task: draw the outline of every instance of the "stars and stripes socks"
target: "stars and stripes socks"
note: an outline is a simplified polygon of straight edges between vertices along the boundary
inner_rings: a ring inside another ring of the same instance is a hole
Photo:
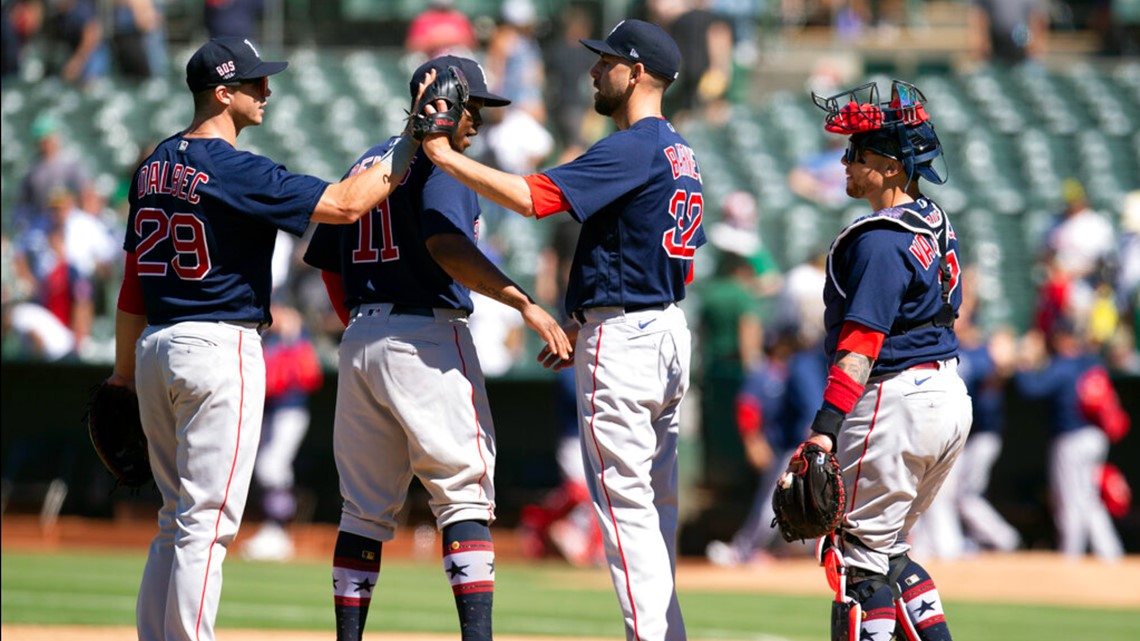
[[[494,548],[488,525],[480,521],[462,521],[442,528],[443,542],[442,557],[444,570],[452,587],[461,627],[461,637],[463,641],[490,641],[492,637],[492,614],[494,583]]]
[[[380,570],[382,542],[341,531],[338,535],[335,547],[333,563],[333,584],[337,641],[361,641],[368,611]]]
[[[896,625],[896,614],[892,590],[886,582],[874,581],[870,585],[874,586],[874,591],[869,594],[858,589],[858,583],[853,587],[854,595],[861,605],[863,616],[858,637],[859,641],[891,641]]]
[[[939,593],[933,580],[924,568],[910,559],[897,581],[901,596],[898,605],[899,622],[906,634],[905,638],[912,641],[952,641]]]

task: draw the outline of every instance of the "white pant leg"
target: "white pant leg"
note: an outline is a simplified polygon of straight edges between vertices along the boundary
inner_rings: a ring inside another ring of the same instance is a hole
[[[674,306],[664,310],[649,310],[591,321],[582,327],[577,343],[576,370],[584,461],[600,527],[605,539],[608,564],[625,623],[627,640],[636,641],[684,641],[686,635],[675,588],[676,540],[678,513],[678,470],[677,447],[681,403],[689,384],[691,338],[682,312]]]
[[[273,409],[265,417],[262,440],[259,449],[254,469],[255,478],[262,487],[271,489],[288,490],[294,486],[294,461],[306,434],[310,420],[309,410],[303,406],[290,406]]]
[[[1122,544],[1100,496],[1097,472],[1107,453],[1107,441],[1103,431],[1093,425],[1063,434],[1055,438],[1050,458],[1051,488],[1055,503],[1054,518],[1058,533],[1060,551],[1071,558],[1083,555],[1091,543],[1093,552],[1106,561],[1115,561],[1122,555]]]
[[[935,559],[950,560],[960,558],[964,551],[965,541],[957,508],[956,498],[959,481],[959,466],[954,466],[946,477],[940,490],[926,510],[917,520],[911,529],[910,544],[915,557],[921,559]]]
[[[965,443],[972,420],[971,402],[953,361],[948,361],[940,370],[910,370],[888,378],[871,381],[842,426],[837,445],[837,457],[844,471],[848,508],[843,530],[861,540],[861,546],[846,546],[845,555],[849,565],[874,573],[887,575],[889,557],[909,550],[906,539],[916,519],[923,514],[940,489]]]
[[[344,504],[339,529],[376,540],[390,541],[413,474],[418,477],[430,496],[429,504],[440,528],[464,520],[494,521],[494,493],[495,437],[484,380],[466,321],[459,313],[432,318],[409,315],[390,315],[385,311],[375,315],[357,315],[345,333],[341,345],[334,439],[334,450]]]
[[[998,457],[1002,446],[1002,436],[995,432],[985,432],[971,435],[956,466],[959,470],[958,507],[963,523],[970,538],[1001,551],[1013,551],[1018,547],[1021,535],[1002,516],[985,497],[990,480],[992,468]]]
[[[222,563],[239,527],[248,494],[260,435],[265,389],[265,370],[260,337],[254,329],[225,323],[189,322],[148,328],[141,337],[136,350],[136,378],[140,399],[140,409],[163,505],[159,512],[159,530],[152,542],[136,608],[140,641],[212,641],[222,586]]]

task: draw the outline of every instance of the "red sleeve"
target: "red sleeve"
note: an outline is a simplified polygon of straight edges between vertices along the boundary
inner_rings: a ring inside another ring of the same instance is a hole
[[[685,285],[689,285],[693,282],[695,275],[695,259],[689,261],[689,266],[688,271],[686,275],[685,281]]]
[[[873,360],[877,358],[886,335],[881,332],[872,329],[853,321],[846,321],[843,326],[838,340],[837,351],[845,351],[854,352],[868,357]]]
[[[145,309],[137,267],[137,255],[132,252],[126,252],[125,269],[117,304],[118,310],[137,315],[145,315]]]
[[[571,208],[569,203],[561,191],[550,178],[543,174],[532,174],[524,177],[529,189],[537,219],[556,213],[567,211]]]
[[[347,327],[350,320],[349,311],[345,306],[345,294],[342,276],[339,274],[323,270],[321,274],[331,303],[339,319]]]
[[[741,394],[736,397],[736,418],[739,434],[743,437],[761,432],[763,425],[763,419],[761,406],[757,399],[749,395]]]

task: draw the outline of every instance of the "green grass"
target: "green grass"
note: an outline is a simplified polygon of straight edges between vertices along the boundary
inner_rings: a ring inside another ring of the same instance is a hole
[[[3,553],[0,557],[0,619],[3,623],[133,625],[135,597],[144,561],[143,555],[118,553],[78,554]],[[495,599],[495,628],[499,634],[622,637],[619,610],[604,570],[578,570],[555,564],[499,563]],[[329,566],[319,563],[270,564],[245,562],[235,557],[226,561],[224,590],[218,620],[218,627],[333,630]],[[761,641],[815,641],[828,638],[828,603],[820,598],[720,591],[681,591],[689,638]],[[1108,609],[1086,609],[951,601],[945,605],[956,638],[974,641],[1071,641],[1087,639],[1102,641],[1130,641],[1140,634],[1140,612]],[[458,632],[450,589],[437,563],[386,559],[368,621],[368,630]]]

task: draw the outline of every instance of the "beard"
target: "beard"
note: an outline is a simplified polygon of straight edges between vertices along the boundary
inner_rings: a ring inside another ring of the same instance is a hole
[[[594,99],[594,106],[595,112],[603,116],[610,117],[624,102],[625,96],[619,95],[608,95],[599,88],[598,93]]]

